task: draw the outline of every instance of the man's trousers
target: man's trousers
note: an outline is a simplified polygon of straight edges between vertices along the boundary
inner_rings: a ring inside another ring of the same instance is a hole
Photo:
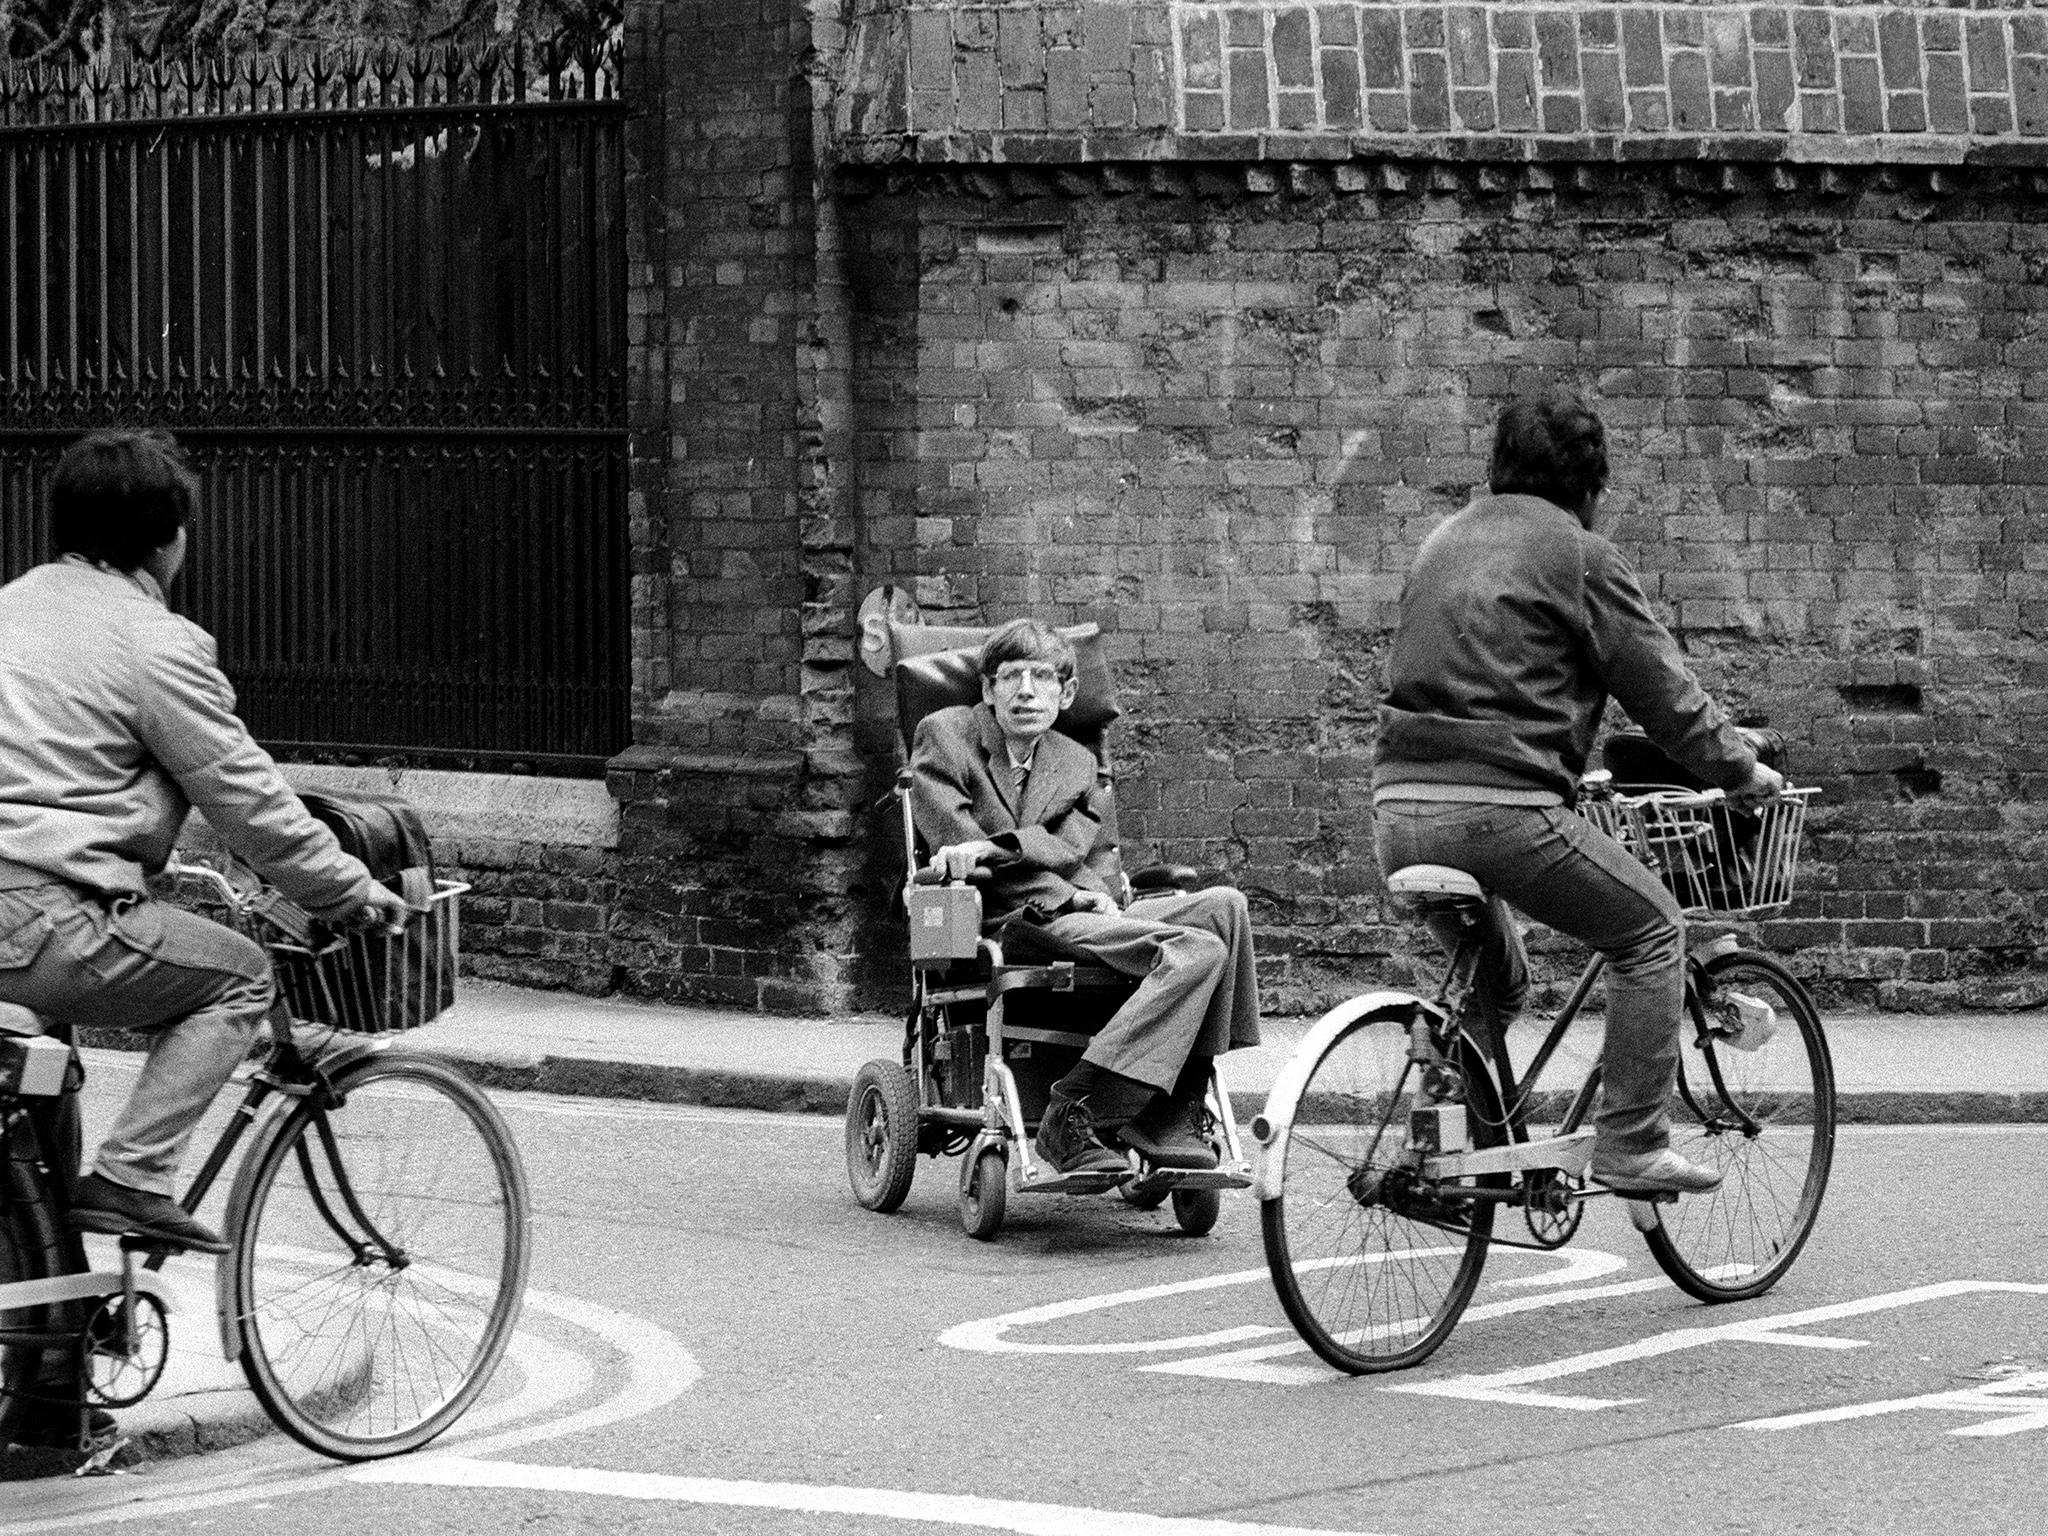
[[[1259,1012],[1250,920],[1244,895],[1232,887],[1213,887],[1189,893],[1142,898],[1118,914],[1068,913],[1049,920],[1047,932],[1090,953],[1105,967],[1142,979],[1137,990],[1093,1038],[1082,1059],[1101,1068],[1169,1092],[1190,1055],[1212,1056],[1259,1042]]]

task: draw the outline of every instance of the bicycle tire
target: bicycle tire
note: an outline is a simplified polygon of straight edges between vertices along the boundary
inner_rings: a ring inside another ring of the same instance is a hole
[[[1304,1341],[1329,1365],[1353,1375],[1409,1368],[1431,1355],[1453,1331],[1478,1284],[1495,1218],[1491,1201],[1433,1205],[1423,1193],[1404,1196],[1394,1181],[1407,1135],[1406,1105],[1413,1066],[1406,1056],[1408,1025],[1421,1002],[1412,999],[1367,1011],[1331,1039],[1304,1078],[1291,1109],[1279,1194],[1261,1202],[1261,1225],[1268,1266],[1283,1309]],[[1503,1137],[1497,1095],[1477,1052],[1468,1045],[1461,1051],[1473,1144],[1498,1145]],[[1500,1184],[1496,1175],[1473,1183]]]
[[[62,1272],[63,1233],[38,1164],[38,1153],[23,1108],[0,1109],[0,1221],[0,1284],[48,1278]],[[40,1345],[0,1343],[0,1443],[5,1443],[21,1418],[34,1407],[43,1377],[44,1350]],[[55,1306],[0,1310],[0,1328],[25,1331],[47,1331],[57,1326]]]
[[[269,1122],[244,1164],[228,1205],[232,1315],[244,1372],[254,1393],[280,1428],[310,1449],[347,1462],[416,1450],[452,1425],[483,1391],[508,1345],[521,1307],[530,1255],[529,1206],[523,1165],[503,1119],[487,1097],[452,1067],[423,1057],[386,1053],[343,1067],[333,1082],[344,1102],[324,1115],[303,1099]],[[403,1257],[354,1250],[364,1214]],[[337,1156],[358,1204],[353,1211],[338,1197]]]
[[[1741,1300],[1764,1294],[1791,1267],[1813,1229],[1830,1172],[1836,1127],[1835,1085],[1831,1057],[1817,1009],[1803,985],[1781,964],[1767,955],[1737,951],[1715,957],[1704,966],[1712,994],[1703,1000],[1688,987],[1687,1010],[1694,1037],[1681,1049],[1678,1085],[1672,1102],[1674,1148],[1691,1160],[1722,1172],[1719,1189],[1653,1207],[1658,1221],[1644,1234],[1657,1264],[1683,1291],[1707,1303]],[[1778,1022],[1775,1036],[1758,1051],[1739,1050],[1708,1031],[1717,998],[1733,990],[1772,1004]]]

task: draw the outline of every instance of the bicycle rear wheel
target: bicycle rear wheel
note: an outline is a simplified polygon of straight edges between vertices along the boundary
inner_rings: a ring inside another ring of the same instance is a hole
[[[36,1166],[37,1152],[24,1109],[12,1107],[0,1111],[0,1281],[0,1285],[45,1278],[62,1272],[62,1235],[45,1186]],[[43,1375],[44,1349],[39,1345],[0,1340],[0,1444],[4,1444],[34,1404]],[[59,1307],[0,1308],[0,1331],[40,1332],[57,1328]]]
[[[1693,1037],[1682,1050],[1673,1113],[1672,1145],[1680,1154],[1723,1173],[1719,1189],[1654,1207],[1659,1221],[1645,1235],[1656,1262],[1681,1289],[1707,1303],[1747,1299],[1766,1292],[1793,1263],[1814,1226],[1829,1174],[1835,1135],[1835,1088],[1831,1059],[1817,1010],[1802,984],[1773,958],[1735,951],[1707,962],[1708,996],[1687,995]],[[1758,1049],[1742,1050],[1714,1030],[1737,1018],[1731,993],[1767,1003],[1775,1013],[1776,1033]]]
[[[1449,1198],[1414,1178],[1406,1155],[1407,1113],[1417,1070],[1407,1057],[1407,1028],[1418,1002],[1407,1002],[1366,1013],[1333,1037],[1307,1074],[1293,1108],[1278,1196],[1261,1202],[1262,1229],[1268,1265],[1283,1308],[1302,1338],[1330,1366],[1356,1375],[1413,1366],[1429,1356],[1453,1330],[1479,1281],[1493,1224],[1493,1204]],[[1469,1050],[1464,1063],[1474,1143],[1498,1144],[1500,1119],[1490,1079]]]
[[[275,1121],[249,1155],[229,1205],[234,1316],[244,1371],[256,1395],[281,1428],[307,1446],[339,1460],[363,1460],[415,1450],[450,1426],[483,1391],[509,1342],[523,1298],[529,1254],[529,1207],[523,1167],[508,1130],[491,1101],[451,1067],[420,1057],[384,1054],[344,1068],[334,1081],[345,1102],[325,1113],[305,1100]]]

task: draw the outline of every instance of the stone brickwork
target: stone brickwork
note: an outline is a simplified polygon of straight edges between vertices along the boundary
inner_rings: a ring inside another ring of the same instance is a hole
[[[1365,982],[1398,982],[1418,940],[1383,903],[1369,851],[1365,774],[1392,601],[1417,540],[1479,482],[1491,415],[1518,390],[1563,381],[1593,396],[1615,435],[1617,532],[1712,688],[1791,737],[1797,774],[1822,783],[1805,894],[1763,934],[1834,995],[1905,1008],[2033,997],[2048,958],[2048,779],[2032,767],[2048,718],[2039,646],[2048,624],[2048,288],[2048,11],[2015,6],[1207,4],[1143,0],[763,0],[759,7],[636,0],[629,4],[637,746],[612,764],[620,846],[589,878],[616,984],[641,992],[784,1007],[892,1006],[902,998],[898,823],[878,802],[900,758],[888,689],[851,668],[851,608],[874,585],[906,585],[933,619],[984,622],[1024,610],[1105,624],[1129,713],[1117,745],[1127,835],[1138,853],[1198,863],[1252,893],[1271,1005],[1300,1011]],[[506,875],[501,929],[566,956],[543,899]]]
[[[1367,776],[1381,663],[1402,575],[1423,533],[1481,482],[1492,414],[1517,390],[1560,381],[1594,397],[1613,432],[1615,532],[1710,686],[1741,716],[1785,731],[1799,779],[1822,784],[1805,895],[1762,935],[1836,995],[1900,1006],[2026,995],[2048,925],[2048,783],[2033,761],[2048,732],[2048,408],[2040,378],[2048,320],[2048,202],[2000,172],[1936,193],[1929,172],[1811,170],[1796,187],[1613,164],[1573,176],[1486,177],[1481,166],[1359,182],[1317,169],[1278,178],[1168,171],[1083,177],[970,170],[874,182],[854,224],[893,268],[905,227],[916,229],[916,287],[878,288],[867,390],[918,402],[926,427],[903,420],[873,451],[931,467],[888,511],[915,520],[925,600],[946,619],[1033,613],[1104,623],[1127,697],[1117,745],[1126,836],[1143,852],[1223,874],[1252,893],[1273,1003],[1306,1008],[1363,979],[1396,977],[1416,943],[1383,905],[1370,851]]]
[[[989,5],[910,0],[862,6],[852,89],[843,97],[841,123],[851,152],[865,159],[1283,159],[1395,154],[1472,158],[1775,158],[1797,139],[1800,157],[1853,162],[2048,162],[2048,17],[2036,8],[1929,5],[1561,4],[1171,3],[1167,0],[1047,0]]]
[[[819,210],[813,81],[798,65],[816,41],[836,52],[836,22],[789,4],[729,5],[716,0],[633,0],[627,7],[629,343],[635,660],[633,748],[612,761],[608,782],[620,805],[616,906],[605,925],[617,984],[637,993],[787,1009],[833,1007],[847,997],[848,873],[860,773],[850,748],[852,574],[842,502],[845,348],[833,345],[832,278],[819,259],[833,213]]]

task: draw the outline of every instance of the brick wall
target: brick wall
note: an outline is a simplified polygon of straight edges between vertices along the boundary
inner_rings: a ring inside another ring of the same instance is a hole
[[[1275,1003],[1302,1007],[1361,974],[1383,975],[1413,940],[1389,927],[1369,852],[1366,777],[1378,675],[1401,574],[1423,532],[1481,481],[1491,414],[1514,392],[1554,380],[1584,389],[1614,430],[1614,527],[1711,687],[1741,715],[1785,730],[1800,778],[1824,785],[1806,897],[1762,935],[1843,994],[1895,1005],[1995,998],[2028,988],[2042,934],[2043,781],[2031,758],[2048,725],[2037,632],[2048,613],[2048,407],[2039,399],[2048,239],[2041,203],[1998,173],[1933,193],[1926,173],[1803,171],[1792,189],[1616,165],[1563,180],[1536,169],[1489,188],[1476,168],[1384,176],[1355,191],[1321,168],[1269,179],[1217,173],[1056,189],[1027,171],[992,196],[983,172],[965,172],[869,198],[864,228],[920,227],[919,337],[893,352],[893,388],[946,426],[893,434],[889,454],[933,466],[913,509],[926,598],[942,612],[1102,620],[1129,694],[1119,748],[1126,834],[1144,850],[1222,872],[1253,893]]]
[[[838,124],[851,154],[867,159],[1337,158],[1390,151],[1465,159],[1692,157],[1772,159],[1795,137],[1802,157],[1928,162],[2036,160],[2048,133],[2048,15],[2029,5],[1867,4],[1435,4],[1350,0],[1216,4],[1176,0],[857,0],[855,38]]]
[[[637,992],[806,1009],[901,1000],[900,932],[889,910],[898,825],[877,801],[900,758],[886,689],[852,667],[852,607],[880,582],[907,585],[934,619],[991,620],[1023,609],[1106,624],[1131,713],[1118,747],[1127,831],[1140,852],[1201,863],[1254,894],[1271,1004],[1306,1009],[1365,979],[1396,979],[1416,940],[1384,909],[1368,849],[1364,775],[1391,602],[1419,536],[1478,481],[1491,414],[1517,390],[1563,380],[1597,398],[1617,444],[1616,528],[1712,688],[1792,737],[1798,772],[1824,784],[1805,897],[1764,935],[1837,994],[1904,1007],[2031,998],[2048,957],[2041,869],[2048,786],[2030,765],[2048,706],[2037,660],[2048,439],[2039,384],[2048,198],[2048,12],[2025,6],[1204,4],[1148,0],[762,0],[758,6],[635,0],[628,6],[636,746],[612,764],[620,840],[603,871],[506,869],[502,934],[569,955],[540,895],[554,879],[610,896],[589,971]]]
[[[831,1008],[846,998],[849,849],[859,782],[850,748],[851,562],[843,513],[845,349],[833,341],[832,210],[815,197],[819,127],[803,59],[818,45],[836,49],[836,21],[772,0],[740,7],[710,0],[635,0],[627,8],[630,510],[634,555],[634,747],[613,761],[607,782],[620,803],[619,899],[606,927],[618,984],[637,993],[779,1008]]]
[[[1141,852],[1203,864],[1253,893],[1272,1004],[1303,1009],[1364,978],[1397,976],[1416,938],[1392,922],[1371,863],[1365,778],[1380,662],[1401,574],[1422,533],[1480,482],[1491,415],[1518,390],[1563,381],[1596,398],[1616,440],[1615,530],[1708,682],[1740,715],[1786,731],[1799,777],[1823,785],[1804,897],[1762,934],[1835,995],[1897,1007],[2009,1002],[2045,991],[2044,782],[2030,758],[2048,723],[2040,666],[2048,443],[2041,387],[2048,43],[2040,12],[1858,7],[910,5],[863,11],[838,112],[852,243],[865,572],[901,579],[907,557],[934,617],[1100,619],[1129,692],[1119,763],[1126,832]],[[887,700],[869,700],[863,748],[888,754]],[[1137,88],[1164,67],[1163,99]]]

